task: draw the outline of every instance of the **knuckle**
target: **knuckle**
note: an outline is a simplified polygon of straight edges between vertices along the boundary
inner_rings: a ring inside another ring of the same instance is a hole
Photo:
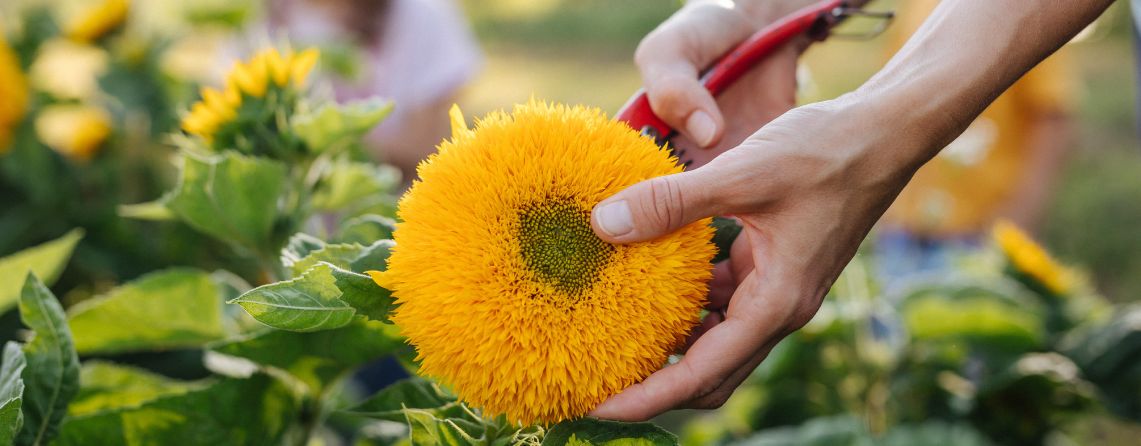
[[[651,102],[656,102],[658,106],[663,107],[663,110],[670,109],[674,109],[683,104],[687,95],[688,80],[684,77],[673,73],[664,73],[653,84],[650,94],[651,98]]]
[[[654,30],[638,43],[633,56],[635,65],[643,70],[655,64],[659,60],[657,56],[659,53],[658,48],[661,36],[658,30]]]
[[[706,381],[694,379],[690,381],[681,394],[683,397],[679,402],[679,407],[694,407],[698,406],[712,394],[715,392],[720,384],[720,380],[712,380]]]
[[[674,229],[682,223],[684,216],[684,199],[682,190],[676,180],[669,176],[651,179],[647,184],[650,199],[644,202],[643,213],[654,227],[664,230]]]

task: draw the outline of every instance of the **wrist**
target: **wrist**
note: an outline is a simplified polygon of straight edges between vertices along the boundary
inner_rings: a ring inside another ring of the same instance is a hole
[[[844,129],[843,134],[851,135],[852,139],[848,146],[853,163],[865,167],[859,171],[865,172],[873,183],[887,182],[892,183],[910,178],[916,170],[931,159],[944,144],[938,136],[949,133],[945,128],[949,127],[938,109],[929,105],[921,96],[910,95],[903,91],[878,91],[872,88],[861,88],[827,102],[834,116],[846,121],[832,124]]]

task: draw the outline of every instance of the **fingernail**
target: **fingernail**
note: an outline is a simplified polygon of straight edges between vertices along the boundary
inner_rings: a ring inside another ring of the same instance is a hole
[[[597,208],[595,212],[598,225],[601,230],[611,237],[617,237],[625,235],[629,233],[633,230],[633,220],[631,210],[626,200],[617,201],[605,204]]]
[[[714,137],[716,130],[716,124],[709,114],[701,110],[697,110],[691,114],[687,120],[686,125],[689,134],[700,146],[704,147],[711,143]]]

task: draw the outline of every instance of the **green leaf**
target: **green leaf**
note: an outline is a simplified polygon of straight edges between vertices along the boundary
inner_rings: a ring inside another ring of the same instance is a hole
[[[318,249],[311,251],[308,255],[297,261],[286,265],[291,269],[294,276],[300,275],[309,270],[320,263],[327,263],[345,268],[349,268],[353,261],[360,257],[365,249],[365,246],[354,244],[327,244]]]
[[[443,414],[430,410],[441,408],[455,404],[455,398],[445,392],[437,385],[427,380],[415,377],[402,380],[390,385],[359,404],[343,411],[350,414],[372,418],[393,421],[405,421],[403,409],[421,409],[428,410],[438,417]]]
[[[845,445],[924,446],[986,446],[991,444],[985,437],[966,423],[947,423],[938,421],[896,426],[881,435],[872,434],[867,428],[864,421],[851,416],[838,416],[813,418],[800,425],[765,429],[743,440],[727,443],[732,446],[822,446]]]
[[[286,371],[306,383],[315,393],[319,392],[329,383],[346,373],[365,363],[387,356],[403,346],[403,341],[395,326],[358,318],[346,326],[338,329],[309,333],[297,333],[285,331],[271,330],[253,334],[239,339],[220,343],[212,347],[215,352],[247,359],[261,365]]]
[[[343,223],[331,240],[336,243],[355,243],[365,245],[369,245],[379,240],[391,239],[396,227],[395,221],[389,218],[373,214],[367,214],[349,220]]]
[[[552,427],[548,432],[542,443],[543,446],[585,445],[636,446],[649,446],[678,445],[678,438],[671,433],[651,423],[628,423],[588,418],[582,418],[575,420],[562,422]]]
[[[83,229],[76,229],[55,240],[30,248],[0,259],[0,313],[6,311],[14,305],[19,298],[23,281],[29,272],[33,272],[47,283],[54,283],[64,268],[76,245],[83,236]]]
[[[996,438],[1002,438],[1012,444],[1045,444],[1047,434],[1060,422],[1093,407],[1096,393],[1093,386],[1082,379],[1078,367],[1069,359],[1056,352],[1024,354],[999,373],[983,377],[973,401],[969,418],[974,426]]]
[[[352,261],[350,267],[353,272],[364,272],[372,270],[379,271],[383,271],[387,270],[387,260],[391,253],[391,249],[395,246],[395,242],[391,240],[378,240],[364,249],[359,257]]]
[[[717,263],[729,258],[732,245],[742,230],[742,226],[732,219],[723,217],[713,217],[711,225],[715,231],[712,241],[717,249],[717,253],[711,261],[713,263]]]
[[[103,296],[84,301],[69,309],[69,324],[75,337],[76,350],[82,353],[117,353],[130,351],[157,350],[196,347],[224,338],[222,302],[216,286],[208,273],[187,269],[174,269],[150,274],[118,288]]]
[[[410,444],[432,446],[472,446],[485,444],[481,425],[463,419],[445,418],[439,418],[431,411],[416,409],[407,409],[403,411],[410,430]]]
[[[290,263],[288,258],[285,258],[287,265],[295,275],[301,274],[319,263],[326,262],[338,267],[360,273],[370,270],[385,270],[387,261],[391,248],[395,246],[394,242],[390,240],[377,240],[370,245],[364,246],[357,244],[330,244],[309,252],[304,258]]]
[[[384,119],[393,110],[393,102],[376,99],[340,104],[333,104],[322,106],[313,111],[295,116],[292,121],[292,129],[309,147],[312,152],[319,152],[338,149],[349,143],[356,142]]]
[[[7,342],[4,347],[2,367],[0,365],[0,444],[13,444],[17,434],[21,429],[24,420],[21,408],[24,390],[24,384],[21,375],[26,365],[26,360],[19,344],[12,342]]]
[[[1141,305],[1132,305],[1118,310],[1108,322],[1087,328],[1068,337],[1063,342],[1062,351],[1078,365],[1085,376],[1099,388],[1106,401],[1109,408],[1119,415],[1137,421],[1141,421],[1141,361],[1136,360],[1141,356]]]
[[[136,406],[111,409],[68,418],[55,445],[63,446],[112,445],[145,446],[171,445],[202,446],[232,445],[236,446],[279,445],[288,431],[299,419],[299,404],[285,386],[263,374],[258,374],[248,379],[225,379],[194,384],[195,390],[162,396]]]
[[[968,284],[945,283],[926,285],[906,295],[902,302],[901,312],[908,331],[914,339],[922,341],[970,341],[974,347],[995,351],[1022,352],[1035,349],[1045,342],[1046,332],[1041,305],[1030,299],[1017,295],[1012,291]]]
[[[312,252],[320,249],[325,246],[325,242],[318,238],[308,234],[302,233],[297,233],[291,236],[282,252],[282,263],[287,267],[292,265],[309,255]]]
[[[310,269],[300,278],[269,284],[254,289],[229,302],[241,305],[253,318],[264,324],[277,329],[302,332],[327,330],[341,327],[351,322],[356,310],[340,298],[342,294],[332,273],[332,268],[327,264],[319,264]]]
[[[376,284],[371,277],[338,268],[332,266],[332,273],[336,281],[336,285],[342,293],[341,299],[354,308],[357,314],[365,316],[369,319],[386,323],[391,323],[388,316],[395,304],[390,291]]]
[[[117,210],[118,215],[124,218],[154,221],[167,221],[175,219],[176,216],[162,199],[149,202],[125,205],[120,205]]]
[[[202,158],[185,154],[180,177],[176,188],[162,200],[182,220],[192,227],[216,238],[235,242],[248,248],[266,247],[278,210],[278,200],[285,186],[286,170],[284,164],[266,159],[243,156],[233,152],[226,152],[222,155]]]
[[[23,409],[25,423],[17,438],[17,444],[28,445],[47,445],[57,433],[59,424],[65,414],[68,403],[76,394],[79,388],[79,362],[62,307],[52,294],[33,273],[29,273],[22,292],[19,304],[21,319],[27,327],[34,331],[34,337],[23,348],[27,363],[22,375],[25,386]]]
[[[68,416],[74,418],[114,410],[137,407],[152,400],[173,395],[180,395],[207,387],[209,383],[201,382],[188,382],[176,380],[141,369],[100,361],[89,361],[82,366],[80,377],[81,387],[79,392],[69,405]]]
[[[387,259],[394,244],[391,240],[378,240],[368,246],[356,244],[341,244],[319,245],[320,241],[304,234],[297,234],[291,240],[282,257],[285,264],[298,275],[322,263],[328,265],[335,280],[335,284],[341,293],[339,298],[355,309],[357,313],[373,320],[388,322],[388,315],[394,304],[390,291],[376,285],[374,281],[360,272],[371,270],[385,270]],[[303,258],[297,259],[303,253]]]
[[[1141,305],[1133,305],[1118,309],[1110,320],[1103,324],[1088,328],[1076,334],[1064,342],[1063,351],[1077,363],[1091,379],[1101,381],[1116,378],[1129,368],[1141,355]]]
[[[357,202],[373,196],[383,194],[391,191],[399,185],[401,175],[399,170],[392,166],[343,160],[339,160],[331,165],[329,169],[325,172],[312,197],[312,204],[315,209],[328,212],[342,210]]]

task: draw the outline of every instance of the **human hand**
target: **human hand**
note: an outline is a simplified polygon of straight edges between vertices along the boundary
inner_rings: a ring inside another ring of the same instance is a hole
[[[591,413],[597,417],[621,420],[644,420],[676,407],[711,408],[719,407],[783,337],[807,323],[817,311],[825,295],[872,226],[902,188],[919,163],[898,159],[898,152],[883,149],[910,144],[907,135],[889,134],[881,119],[848,97],[798,108],[777,118],[743,143],[697,169],[638,183],[595,206],[591,222],[598,237],[617,244],[651,240],[707,216],[735,215],[744,228],[731,249],[730,259],[716,267],[707,309],[712,310],[694,333],[695,340],[679,363],[670,365],[607,400]]]
[[[682,161],[691,161],[690,168],[703,165],[724,151],[735,146],[763,125],[793,107],[795,103],[796,75],[796,60],[804,46],[794,43],[781,48],[732,85],[717,99],[713,98],[700,82],[698,74],[774,18],[769,11],[750,11],[726,2],[691,2],[643,39],[634,55],[653,111],[667,123],[681,133],[670,141],[681,154]]]
[[[605,401],[591,413],[595,416],[621,420],[643,420],[675,407],[717,408],[781,339],[813,317],[826,293],[870,229],[914,172],[961,132],[990,102],[1025,72],[1078,33],[1110,5],[1113,1],[1050,2],[1050,7],[1013,1],[968,0],[944,3],[882,70],[852,93],[835,100],[800,107],[778,117],[741,144],[694,170],[640,182],[599,203],[592,212],[592,226],[598,236],[612,243],[629,243],[653,239],[706,216],[733,214],[745,228],[732,247],[728,265],[717,267],[709,301],[712,312],[695,332],[697,336],[681,361],[663,369]],[[654,111],[674,125],[693,114],[669,111],[689,104],[710,105],[698,98],[662,104],[660,95]],[[1027,24],[1039,32],[1028,34],[1009,23]],[[695,96],[692,82],[680,90]],[[642,68],[651,78],[662,79],[652,69]]]

